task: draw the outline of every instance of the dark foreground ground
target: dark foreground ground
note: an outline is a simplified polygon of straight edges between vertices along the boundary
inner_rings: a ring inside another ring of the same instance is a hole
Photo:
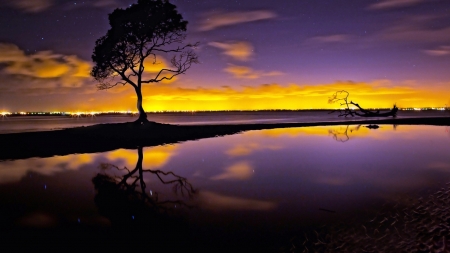
[[[121,148],[125,148],[134,149],[139,146],[152,146],[179,142],[239,133],[244,131],[280,128],[334,125],[355,125],[384,124],[407,125],[450,125],[450,117],[440,117],[438,118],[410,118],[354,121],[304,123],[257,124],[223,125],[198,125],[186,126],[152,123],[144,125],[137,125],[133,123],[103,124],[85,127],[81,127],[52,131],[35,132],[4,134],[0,134],[0,160],[19,159],[34,157],[48,157],[56,155],[64,155],[78,153],[89,153],[110,151]]]

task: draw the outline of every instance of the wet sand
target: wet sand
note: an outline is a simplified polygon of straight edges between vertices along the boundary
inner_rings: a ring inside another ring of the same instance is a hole
[[[450,252],[450,182],[446,185],[430,195],[410,200],[387,204],[369,219],[363,222],[355,223],[344,221],[338,225],[325,225],[309,234],[300,235],[289,242],[280,252],[315,252],[319,253],[330,252],[401,252],[408,253],[412,252],[423,253],[441,253]]]
[[[213,125],[174,125],[155,123],[140,125],[132,123],[104,124],[51,131],[0,134],[0,160],[21,159],[36,157],[48,157],[56,155],[65,155],[77,153],[92,153],[109,151],[121,148],[134,149],[140,146],[151,146],[174,143],[190,140],[195,140],[239,133],[244,131],[280,128],[317,126],[346,125],[367,125],[371,124],[384,125],[433,125],[450,126],[450,117],[436,117],[434,118],[392,118],[371,120],[328,122],[301,123],[257,124]]]

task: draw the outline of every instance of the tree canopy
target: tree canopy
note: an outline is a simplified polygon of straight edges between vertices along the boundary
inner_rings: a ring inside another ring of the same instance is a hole
[[[92,57],[95,64],[90,74],[98,81],[98,89],[108,89],[120,84],[129,84],[135,89],[138,101],[137,106],[140,115],[137,122],[147,122],[146,115],[142,105],[142,93],[141,88],[142,84],[160,82],[164,80],[169,80],[178,75],[183,74],[190,68],[193,63],[198,63],[198,56],[191,50],[199,44],[182,44],[186,37],[186,28],[188,23],[176,9],[176,6],[165,0],[138,0],[138,2],[125,9],[115,9],[109,16],[109,23],[111,27],[104,36],[97,40]],[[164,66],[151,76],[145,70],[144,62],[148,57],[154,65],[158,63],[157,59],[163,55],[170,56],[171,67]]]

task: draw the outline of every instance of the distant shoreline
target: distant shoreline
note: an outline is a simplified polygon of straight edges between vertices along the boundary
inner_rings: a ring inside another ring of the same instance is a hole
[[[44,111],[38,112],[1,112],[0,116],[7,117],[41,116],[52,116],[75,117],[109,116],[119,115],[121,116],[125,115],[130,116],[134,116],[138,114],[134,111],[76,111],[72,112],[66,111],[56,111],[52,112],[48,111]],[[155,114],[182,114],[201,113],[199,114],[208,113],[259,113],[282,112],[335,112],[340,110],[338,109],[264,109],[260,110],[179,110],[157,111],[148,111],[147,113],[148,115]],[[450,112],[450,107],[424,107],[418,108],[406,107],[404,108],[399,108],[400,111],[446,111]],[[388,111],[392,108],[365,108],[368,110],[373,110]]]
[[[65,155],[77,153],[85,153],[104,152],[122,148],[134,149],[140,146],[153,146],[179,142],[234,134],[251,130],[259,130],[280,128],[346,125],[364,125],[375,124],[384,125],[388,124],[397,125],[429,125],[450,126],[450,117],[428,117],[424,118],[399,118],[373,119],[342,121],[298,123],[242,124],[202,125],[175,125],[155,123],[144,125],[138,125],[131,123],[100,124],[84,127],[79,127],[49,131],[0,134],[0,160],[21,159],[36,157],[50,157],[56,155]]]

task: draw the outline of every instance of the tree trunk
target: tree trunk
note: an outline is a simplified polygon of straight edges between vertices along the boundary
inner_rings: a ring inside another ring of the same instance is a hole
[[[142,93],[140,87],[136,88],[135,88],[137,96],[137,108],[139,112],[139,118],[134,122],[140,124],[144,124],[149,122],[147,118],[147,115],[142,106]]]
[[[359,112],[354,112],[355,115],[363,117],[390,117],[388,116],[396,117],[396,112],[397,114],[398,109],[395,104],[394,106],[389,112],[381,113],[378,111],[375,112],[369,111],[363,108],[358,104],[351,101],[350,104],[354,105],[360,109],[360,111],[364,114],[357,113]]]

